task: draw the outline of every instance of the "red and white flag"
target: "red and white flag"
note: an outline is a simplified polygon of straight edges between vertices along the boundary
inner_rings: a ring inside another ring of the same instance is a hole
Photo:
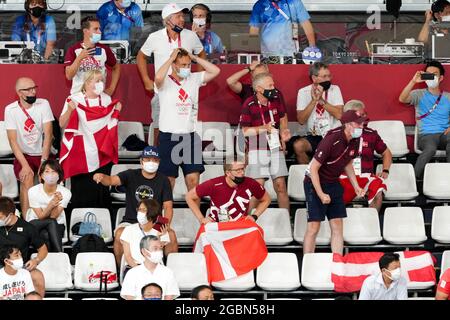
[[[364,281],[368,276],[380,272],[378,261],[384,253],[382,252],[358,252],[356,253],[350,253],[343,256],[339,254],[333,254],[333,260],[331,270],[331,279],[335,286],[335,292],[356,292],[360,290]],[[407,279],[408,283],[414,282],[424,284],[426,283],[432,286],[436,283],[435,271],[434,267],[435,259],[428,251],[405,251],[401,252],[397,252],[400,256],[400,264],[403,276]]]
[[[65,179],[69,178],[74,175],[92,172],[110,162],[118,163],[118,123],[119,111],[114,108],[118,100],[114,100],[111,104],[106,107],[87,107],[79,104],[75,110],[71,115],[67,126],[64,131],[61,144],[60,163],[64,171],[64,175]]]
[[[267,248],[264,241],[264,234],[262,228],[252,221],[243,219],[229,222],[210,223],[201,226],[197,234],[196,241],[194,245],[194,252],[203,252],[206,259],[209,283],[234,278],[249,272],[255,269],[262,264],[267,255]]]

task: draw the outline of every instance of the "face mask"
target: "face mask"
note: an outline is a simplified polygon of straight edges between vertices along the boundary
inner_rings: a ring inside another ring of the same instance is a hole
[[[156,297],[152,298],[145,298],[142,300],[161,300],[161,298],[157,298]]]
[[[34,104],[36,102],[37,98],[36,96],[26,96],[24,99],[26,103],[30,104]]]
[[[180,68],[178,73],[177,71],[178,76],[185,79],[186,78],[190,75],[191,71],[191,69],[189,68]]]
[[[121,4],[121,7],[124,8],[128,8],[131,4],[132,1],[130,0],[123,0]]]
[[[331,85],[331,81],[324,81],[318,84],[321,86],[322,86],[323,90],[326,91],[330,88]]]
[[[152,262],[156,264],[161,263],[163,258],[163,251],[161,250],[156,251],[152,252],[151,252],[148,250],[146,250],[148,254],[146,257],[150,262]]]
[[[59,179],[59,175],[54,173],[46,173],[48,174],[44,174],[43,177],[44,182],[51,185],[57,184],[57,183]]]
[[[94,93],[98,95],[101,95],[99,94],[103,93],[104,89],[104,83],[102,82],[96,82],[95,85]]]
[[[272,100],[276,98],[277,92],[277,90],[275,89],[265,89],[263,93],[263,96],[267,98],[268,100]]]
[[[5,219],[1,220],[0,221],[0,227],[4,227],[9,223],[11,215],[8,215]]]
[[[359,138],[362,134],[362,128],[355,128],[353,132],[352,133],[352,138]]]
[[[95,33],[90,37],[90,41],[94,44],[98,43],[101,39],[101,33]]]
[[[171,24],[174,25],[170,28],[175,32],[178,33],[182,33],[180,32],[184,29],[183,28],[171,22]]]
[[[10,265],[13,269],[18,270],[22,269],[24,264],[23,262],[23,258],[19,258],[19,259],[12,260],[10,259],[11,262]]]
[[[201,27],[205,25],[206,25],[206,19],[204,18],[194,18],[193,21],[197,26]]]
[[[159,165],[160,164],[152,161],[146,161],[148,162],[143,162],[143,170],[148,173],[155,173],[158,169]]]
[[[238,185],[244,182],[245,178],[245,176],[241,177],[234,177],[234,179],[232,179],[233,182]]]
[[[434,89],[432,88],[437,88],[439,85],[439,80],[437,76],[435,76],[433,80],[427,80],[425,81],[428,87]]]
[[[443,16],[441,19],[442,22],[450,22],[450,15],[445,15],[447,16]]]
[[[40,18],[45,11],[45,9],[41,7],[33,7],[35,8],[31,8],[30,11],[31,15],[35,17],[36,18]]]
[[[401,269],[399,268],[397,268],[393,270],[388,270],[391,276],[389,276],[387,277],[393,281],[397,281],[401,276]]]
[[[138,211],[137,214],[137,220],[140,225],[144,225],[148,223],[147,214],[144,212]]]

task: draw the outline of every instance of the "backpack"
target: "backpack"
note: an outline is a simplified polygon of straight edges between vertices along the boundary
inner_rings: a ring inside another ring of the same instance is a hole
[[[131,151],[142,151],[147,145],[148,147],[147,143],[146,143],[139,138],[136,134],[131,134],[133,135],[129,135],[125,140],[122,145],[126,150]]]
[[[109,252],[108,248],[102,238],[94,234],[86,234],[78,239],[73,245],[72,247],[71,264],[75,264],[77,254],[81,252]]]

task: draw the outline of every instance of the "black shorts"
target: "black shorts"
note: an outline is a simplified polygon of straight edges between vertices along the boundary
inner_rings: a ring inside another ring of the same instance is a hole
[[[310,179],[304,179],[304,187],[306,198],[307,213],[308,217],[308,222],[317,221],[324,221],[326,216],[328,220],[347,217],[346,209],[343,198],[343,188],[339,182],[331,183],[321,183],[322,191],[330,196],[331,200],[330,204],[323,204],[316,192]]]
[[[310,144],[312,148],[312,151],[307,153],[308,156],[311,157],[313,156],[319,144],[323,138],[322,136],[318,136],[308,135],[306,136],[294,136],[286,143],[287,155],[286,157],[288,158],[294,155],[294,143],[300,139],[306,139]]]

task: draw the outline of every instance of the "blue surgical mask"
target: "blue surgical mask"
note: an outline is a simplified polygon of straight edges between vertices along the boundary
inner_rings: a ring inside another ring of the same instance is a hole
[[[101,33],[95,33],[90,37],[90,41],[94,44],[98,43],[101,39]]]
[[[121,4],[122,9],[123,8],[127,8],[131,5],[132,1],[130,0],[123,0]]]
[[[143,300],[163,300],[160,298],[143,298]]]
[[[191,71],[191,69],[189,68],[180,68],[178,74],[178,76],[184,79],[188,77],[190,75]]]
[[[357,138],[361,137],[362,133],[362,128],[354,128],[354,131],[352,133],[352,138]]]
[[[11,214],[10,214],[4,219],[0,220],[0,227],[5,227],[9,222],[11,218]]]

